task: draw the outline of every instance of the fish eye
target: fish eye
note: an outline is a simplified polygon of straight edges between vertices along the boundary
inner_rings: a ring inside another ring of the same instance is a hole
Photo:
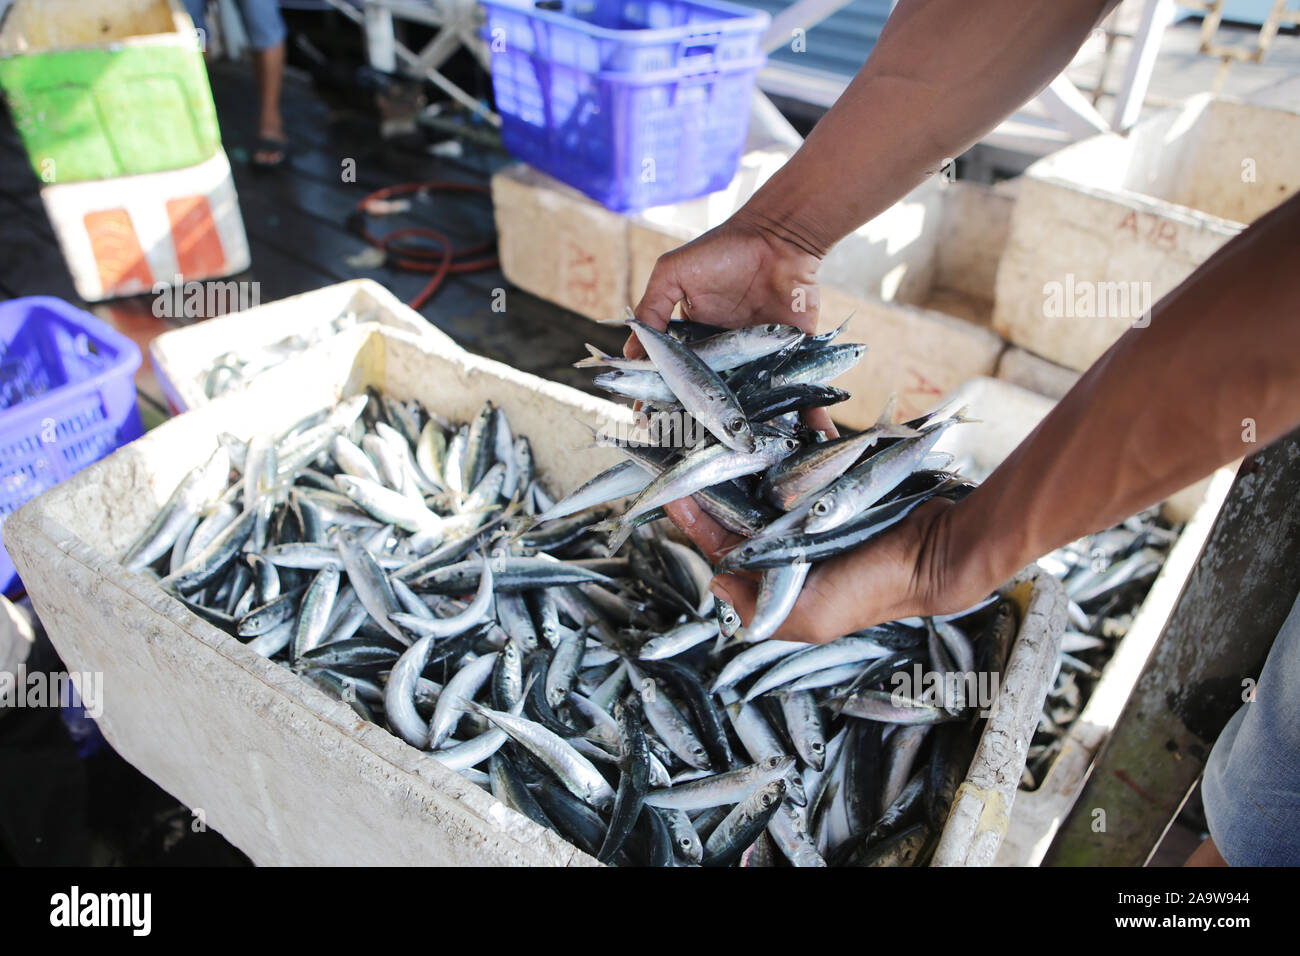
[[[829,511],[829,507],[825,501],[818,501],[812,506],[812,512],[820,516],[824,515]]]
[[[793,439],[786,439],[784,444],[787,449],[792,451],[798,448],[798,442]]]
[[[727,426],[728,430],[734,432],[739,432],[745,429],[748,423],[744,417],[738,416],[728,421]]]
[[[812,742],[811,748],[814,753],[818,753],[822,752],[825,748],[823,743],[819,741]]]

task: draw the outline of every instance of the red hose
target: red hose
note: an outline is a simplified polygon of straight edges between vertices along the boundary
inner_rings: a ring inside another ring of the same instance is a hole
[[[429,301],[449,274],[463,274],[497,267],[499,260],[495,255],[474,259],[464,258],[478,255],[492,248],[495,243],[491,241],[457,249],[445,234],[429,227],[410,227],[397,229],[383,236],[372,234],[362,221],[361,234],[369,243],[385,252],[389,264],[406,271],[433,274],[430,280],[408,304],[418,311]],[[432,181],[396,185],[377,190],[360,201],[356,211],[363,217],[369,214],[369,204],[375,201],[420,192],[446,192],[489,193],[488,188],[478,184],[447,181]],[[410,239],[426,240],[418,243],[402,243]]]

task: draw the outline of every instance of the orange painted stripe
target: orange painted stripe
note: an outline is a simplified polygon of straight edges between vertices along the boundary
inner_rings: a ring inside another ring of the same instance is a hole
[[[200,195],[168,200],[166,205],[173,242],[181,275],[188,279],[200,279],[222,275],[227,271],[225,255],[207,197]]]
[[[134,294],[152,287],[152,274],[126,208],[87,212],[84,216],[83,223],[89,238],[100,280],[105,296]]]

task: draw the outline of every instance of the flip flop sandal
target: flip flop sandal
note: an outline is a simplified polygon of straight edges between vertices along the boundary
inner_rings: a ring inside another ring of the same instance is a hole
[[[255,168],[268,170],[278,168],[286,164],[290,155],[290,149],[288,141],[276,140],[260,136],[250,157],[250,162]],[[261,152],[274,152],[279,154],[279,158],[272,161],[259,161],[256,155]]]

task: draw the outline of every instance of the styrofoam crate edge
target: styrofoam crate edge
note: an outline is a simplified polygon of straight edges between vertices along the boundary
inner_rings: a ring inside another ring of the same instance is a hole
[[[249,352],[290,335],[322,326],[352,308],[368,307],[377,310],[376,322],[421,337],[444,348],[460,350],[453,340],[375,280],[366,278],[345,281],[176,329],[157,337],[150,345],[150,355],[158,382],[171,406],[180,413],[210,403],[202,384],[213,361],[225,352]]]

